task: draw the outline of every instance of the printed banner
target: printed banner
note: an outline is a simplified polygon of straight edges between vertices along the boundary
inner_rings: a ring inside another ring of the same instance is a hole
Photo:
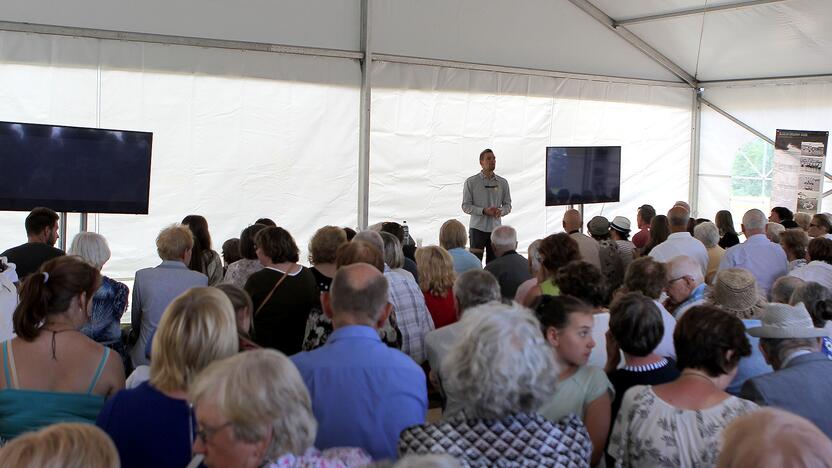
[[[801,212],[816,214],[820,209],[822,199],[826,150],[828,142],[829,131],[816,131],[782,130],[778,129],[776,133],[772,181],[771,206],[783,206]]]

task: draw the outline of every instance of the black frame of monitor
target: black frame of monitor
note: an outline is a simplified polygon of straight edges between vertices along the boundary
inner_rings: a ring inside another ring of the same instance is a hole
[[[567,146],[559,145],[557,146],[546,146],[545,162],[546,162],[544,177],[544,198],[545,206],[569,206],[602,203],[615,203],[620,202],[621,170],[621,159],[622,145],[607,145],[585,146]],[[548,150],[551,148],[563,148],[567,149],[576,148],[586,149],[591,148],[619,148],[619,195],[617,199],[595,201],[575,203],[574,202],[549,204],[548,199],[548,171],[549,165]]]
[[[34,208],[44,206],[60,213],[95,213],[118,214],[149,214],[150,186],[152,159],[153,132],[143,131],[64,125],[9,121],[0,121],[0,125],[7,124],[15,124],[44,127],[53,127],[110,132],[121,132],[147,135],[150,146],[150,155],[148,159],[147,171],[148,177],[147,192],[144,203],[96,201],[84,200],[60,200],[16,198],[12,199],[0,197],[0,211],[29,211]],[[128,210],[113,208],[113,205],[133,207],[137,208]],[[78,209],[74,207],[83,204],[85,209]]]

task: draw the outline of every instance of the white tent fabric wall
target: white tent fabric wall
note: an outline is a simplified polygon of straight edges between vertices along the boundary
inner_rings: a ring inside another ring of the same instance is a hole
[[[190,214],[201,214],[208,219],[215,250],[259,217],[271,217],[294,234],[304,260],[307,242],[316,229],[325,224],[354,225],[357,196],[358,110],[360,65],[354,60],[310,57],[11,33],[0,33],[0,120],[92,126],[100,119],[100,127],[152,131],[154,138],[149,216],[100,215],[96,221],[100,232],[108,238],[113,255],[104,272],[113,277],[131,277],[137,269],[158,264],[154,241],[159,229]],[[22,213],[1,213],[0,245],[11,246],[23,242]],[[100,108],[96,116],[97,92],[100,96]]]
[[[706,87],[705,98],[753,128],[774,140],[777,129],[813,130],[829,131],[832,120],[832,81],[819,83],[742,85]],[[712,218],[716,211],[733,207],[732,213],[739,228],[739,220],[746,209],[758,208],[767,213],[770,208],[768,200],[753,200],[732,194],[731,179],[733,163],[741,148],[756,141],[763,145],[762,140],[723,116],[703,105],[702,122],[702,142],[701,146],[699,211],[701,216]],[[831,205],[828,200],[820,206],[822,210],[829,211]],[[828,190],[830,186],[829,181],[824,181],[824,188]],[[827,173],[832,166],[827,162]]]
[[[503,222],[517,228],[522,251],[534,239],[560,230],[564,208],[544,207],[545,146],[622,145],[622,203],[586,206],[586,220],[602,211],[605,216],[625,215],[634,223],[637,206],[647,202],[659,203],[658,211],[669,209],[674,200],[688,198],[692,91],[682,88],[554,78],[385,63],[374,65],[373,79],[371,158],[370,223],[391,219],[408,221],[412,236],[426,244],[437,244],[439,227],[446,219],[457,218],[467,225],[468,217],[461,212],[462,185],[465,178],[479,171],[478,154],[484,147],[493,148],[497,157],[497,173],[510,181],[514,210]]]

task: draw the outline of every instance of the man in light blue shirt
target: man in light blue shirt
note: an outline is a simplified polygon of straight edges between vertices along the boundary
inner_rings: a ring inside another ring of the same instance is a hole
[[[334,330],[325,345],[311,352],[303,352],[290,357],[298,368],[310,393],[313,412],[319,425],[315,446],[321,450],[334,447],[361,447],[377,460],[397,457],[397,442],[401,431],[410,426],[424,423],[427,409],[426,381],[424,371],[406,354],[388,347],[379,339],[376,329],[386,321],[392,307],[388,300],[388,281],[375,267],[359,263],[343,267],[336,273],[329,291],[322,294],[322,303],[325,314],[332,320]]]
[[[753,274],[757,280],[758,288],[761,294],[768,298],[768,292],[775,280],[788,273],[788,262],[785,252],[781,246],[770,241],[765,235],[766,217],[762,210],[753,209],[746,212],[743,217],[741,227],[747,240],[741,244],[729,248],[725,253],[719,265],[719,271],[731,268],[744,268]]]

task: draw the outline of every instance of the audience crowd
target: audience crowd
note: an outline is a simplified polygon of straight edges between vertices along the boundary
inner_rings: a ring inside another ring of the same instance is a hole
[[[718,211],[713,221],[692,218],[689,204],[679,200],[663,215],[650,205],[639,206],[633,226],[627,216],[596,216],[585,223],[581,212],[569,209],[562,218],[563,231],[532,241],[525,257],[518,248],[518,232],[509,224],[493,227],[484,265],[481,248],[471,253],[465,225],[454,218],[441,225],[438,245],[416,246],[405,227],[389,220],[359,231],[335,226],[320,227],[309,241],[306,267],[289,228],[262,217],[214,250],[207,219],[195,214],[160,230],[155,242],[160,264],[137,271],[132,288],[100,273],[112,254],[105,237],[87,231],[76,235],[66,253],[56,248],[59,215],[48,208],[34,208],[25,220],[27,242],[0,253],[0,330],[3,365],[0,382],[0,466],[135,467],[489,467],[493,466],[624,467],[832,467],[832,214],[794,213],[785,207],[744,212],[738,231],[729,210]]]

